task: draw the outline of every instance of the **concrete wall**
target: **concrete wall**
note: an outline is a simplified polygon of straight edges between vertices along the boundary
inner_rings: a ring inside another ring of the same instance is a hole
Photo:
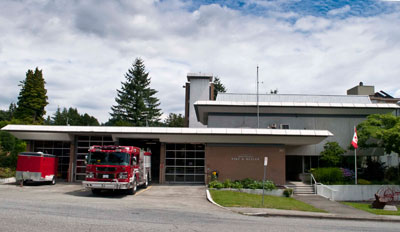
[[[336,201],[367,201],[374,200],[374,194],[378,192],[380,189],[387,188],[394,188],[398,192],[400,192],[399,186],[393,185],[328,185],[322,186],[324,185],[317,185],[317,194]]]
[[[201,123],[197,121],[197,119],[194,107],[194,103],[199,100],[209,100],[210,98],[210,82],[208,78],[191,78],[190,80],[189,107],[189,127],[197,128],[206,127],[206,126]]]
[[[290,116],[286,115],[280,116],[276,116],[260,115],[260,128],[266,128],[272,124],[276,124],[278,127],[282,124],[288,124],[290,129],[328,130],[334,134],[334,136],[328,138],[322,142],[316,145],[302,146],[287,146],[286,155],[319,155],[322,150],[325,143],[329,141],[337,141],[345,150],[349,145],[354,132],[354,126],[365,120],[366,116],[326,116],[322,115],[318,116],[308,116],[296,115]],[[254,115],[238,115],[222,114],[220,115],[209,115],[208,124],[208,128],[257,128],[257,117]],[[380,154],[381,150],[368,151],[368,154]],[[351,155],[353,154],[350,150],[347,155]],[[360,151],[359,155],[363,155],[363,151]]]
[[[226,179],[237,180],[246,178],[250,178],[258,180],[262,180],[264,171],[264,157],[268,157],[267,178],[268,180],[272,180],[277,185],[285,185],[285,150],[283,146],[270,146],[244,145],[236,146],[207,144],[205,153],[206,165],[206,169],[209,174],[214,171],[218,171],[219,175],[218,180],[223,181]]]

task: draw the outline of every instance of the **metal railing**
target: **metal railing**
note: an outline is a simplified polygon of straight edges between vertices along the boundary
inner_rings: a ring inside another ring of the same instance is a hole
[[[318,184],[312,173],[310,173],[310,178],[311,176],[310,181],[312,183],[309,183],[313,186],[314,190],[314,194],[317,194],[317,184]]]
[[[333,201],[335,201],[335,192],[339,192],[338,191],[327,186],[323,184],[319,183],[318,184],[320,187],[321,185],[321,190],[319,194],[318,195],[322,196],[329,199]]]

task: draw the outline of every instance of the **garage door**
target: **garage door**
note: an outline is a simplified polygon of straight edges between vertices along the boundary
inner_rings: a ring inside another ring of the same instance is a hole
[[[189,184],[198,183],[205,183],[205,158],[205,148],[204,144],[166,144],[166,152],[165,156],[166,158],[165,165],[166,163],[165,177],[166,183],[185,183]]]

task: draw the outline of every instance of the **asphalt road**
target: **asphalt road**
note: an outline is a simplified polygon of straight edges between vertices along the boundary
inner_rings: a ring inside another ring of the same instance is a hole
[[[93,196],[90,191],[82,189],[80,185],[72,184],[58,184],[54,186],[47,185],[18,187],[14,185],[0,185],[0,231],[31,231],[110,231],[114,232],[121,231],[251,231],[393,231],[399,231],[400,223],[363,222],[334,220],[308,219],[245,216],[234,213],[210,204],[205,197],[205,190],[203,186],[166,186],[156,185],[134,196],[127,196],[123,194],[105,193],[99,196]]]

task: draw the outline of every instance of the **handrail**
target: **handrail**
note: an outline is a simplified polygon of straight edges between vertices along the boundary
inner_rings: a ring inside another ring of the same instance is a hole
[[[334,201],[334,193],[339,191],[334,189],[333,189],[321,183],[318,183],[318,185],[322,186],[324,188],[329,190],[330,191],[330,195],[331,197],[326,196],[322,195],[320,195],[328,198],[333,201]]]
[[[311,183],[311,185],[315,186],[314,187],[314,191],[316,195],[317,193],[317,184],[318,184],[312,173],[310,173],[311,179],[310,177],[311,181],[310,179]],[[313,184],[313,180],[314,182],[316,184]]]

